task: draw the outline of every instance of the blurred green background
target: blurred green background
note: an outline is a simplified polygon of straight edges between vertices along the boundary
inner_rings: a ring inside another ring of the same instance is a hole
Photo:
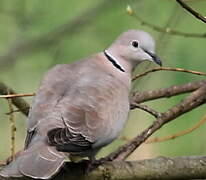
[[[141,24],[138,20],[130,16],[126,12],[126,8],[129,4],[137,15],[146,21],[162,27],[169,27],[183,32],[200,33],[206,33],[205,24],[197,20],[184,10],[173,0],[89,0],[85,1],[67,0],[0,0],[0,80],[20,93],[24,93],[35,92],[44,73],[55,64],[72,62],[104,49],[122,32],[131,28],[142,29],[151,33],[157,41],[157,52],[163,62],[164,66],[171,67],[178,67],[205,72],[206,57],[205,52],[206,38],[188,38],[161,33]],[[153,157],[158,156],[174,156],[197,155],[205,154],[206,150],[205,139],[206,139],[205,124],[197,130],[185,136],[166,142],[147,145],[143,145],[128,158],[133,160]],[[197,80],[204,79],[202,77],[178,72],[157,72],[151,74],[135,83],[135,88],[139,90],[146,90],[162,88],[177,84],[181,84]],[[174,121],[165,126],[153,136],[163,136],[175,133],[190,127],[200,120],[202,116],[206,113],[206,107],[204,105],[199,108],[182,116]],[[10,126],[8,113],[8,102],[4,99],[0,99],[0,161],[10,155]],[[122,135],[132,138],[153,122],[154,118],[138,109],[130,113],[130,118]],[[26,118],[20,113],[15,113],[17,129],[16,138],[16,151],[22,149],[24,141],[26,129]],[[159,111],[163,112],[180,101],[186,95],[166,99],[158,100],[147,104]],[[187,3],[200,12],[205,13],[206,7],[206,1],[202,0],[187,1]],[[125,142],[119,139],[100,152],[99,157],[107,154]],[[155,65],[144,63],[136,72],[142,72]],[[33,97],[27,97],[26,100],[31,103]]]

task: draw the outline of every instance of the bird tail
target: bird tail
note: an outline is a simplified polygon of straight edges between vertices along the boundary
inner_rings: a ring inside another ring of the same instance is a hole
[[[50,178],[58,172],[63,165],[65,161],[66,156],[65,153],[60,152],[55,149],[55,147],[53,147],[49,146],[42,141],[41,142],[37,142],[24,151],[13,161],[8,165],[3,168],[0,172],[0,176],[7,177],[20,177],[24,175],[27,176],[37,179],[48,179]]]

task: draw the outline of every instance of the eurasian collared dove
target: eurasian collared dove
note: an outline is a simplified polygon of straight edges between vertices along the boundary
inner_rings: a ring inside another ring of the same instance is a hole
[[[67,64],[57,65],[46,73],[34,100],[28,119],[28,130],[25,144],[25,148],[17,158],[3,169],[0,173],[1,176],[12,177],[27,176],[40,179],[48,179],[55,175],[63,165],[67,156],[72,157],[77,156],[88,157],[92,160],[97,152],[102,148],[116,139],[123,128],[128,116],[129,110],[129,96],[131,84],[131,71],[140,63],[146,60],[153,61],[161,65],[160,59],[155,55],[154,50],[155,46],[153,38],[147,32],[136,30],[130,30],[120,35],[112,45],[104,51],[72,64]]]

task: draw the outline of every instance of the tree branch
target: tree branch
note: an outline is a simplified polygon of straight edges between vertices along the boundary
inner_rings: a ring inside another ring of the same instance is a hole
[[[191,157],[178,157],[172,158],[160,157],[152,159],[142,160],[129,162],[125,161],[120,161],[108,162],[100,166],[91,172],[87,175],[85,175],[85,170],[87,165],[88,164],[84,162],[80,163],[67,163],[65,166],[57,176],[52,179],[56,180],[63,180],[67,179],[72,180],[97,180],[101,179],[110,180],[122,180],[122,179],[126,180],[133,179],[137,180],[141,179],[141,180],[145,179],[149,180],[150,179],[158,179],[156,180],[165,179],[206,179],[206,156],[193,156]],[[0,177],[0,180],[19,180],[19,178],[9,178]],[[27,180],[32,178],[20,178],[22,180]]]
[[[134,138],[129,142],[122,146],[116,151],[112,153],[106,157],[101,159],[96,163],[99,164],[103,163],[106,161],[122,160],[126,158],[139,146],[145,141],[155,132],[159,129],[165,124],[169,122],[179,116],[201,105],[206,102],[206,85],[204,85],[192,93],[183,100],[183,101],[169,109],[167,112],[163,113],[161,117],[159,118],[151,125],[141,133],[141,134]]]
[[[161,98],[167,98],[181,94],[191,92],[195,90],[196,90],[202,86],[203,86],[206,84],[206,80],[202,80],[200,81],[192,82],[181,85],[175,85],[168,88],[164,88],[156,90],[153,90],[141,92],[137,91],[132,93],[131,100],[131,108],[133,107],[133,103],[140,103],[144,102]]]
[[[12,103],[26,116],[28,116],[29,109],[30,107],[28,103],[22,98],[18,97],[14,97],[16,98],[11,98]],[[17,94],[14,90],[5,85],[4,83],[0,82],[0,94],[5,95],[9,94],[7,93],[12,94]]]
[[[206,18],[196,11],[194,10],[186,4],[181,0],[176,0],[179,4],[191,14],[198,19],[205,23],[206,23]]]
[[[130,107],[131,110],[137,108],[138,108],[144,111],[149,113],[155,117],[156,118],[158,118],[162,116],[163,115],[159,112],[158,112],[155,110],[151,108],[146,105],[141,104],[133,102]]]

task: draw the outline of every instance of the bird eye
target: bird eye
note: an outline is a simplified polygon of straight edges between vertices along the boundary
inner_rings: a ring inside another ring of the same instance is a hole
[[[137,41],[132,41],[132,46],[136,48],[138,48],[138,44],[139,45]]]

